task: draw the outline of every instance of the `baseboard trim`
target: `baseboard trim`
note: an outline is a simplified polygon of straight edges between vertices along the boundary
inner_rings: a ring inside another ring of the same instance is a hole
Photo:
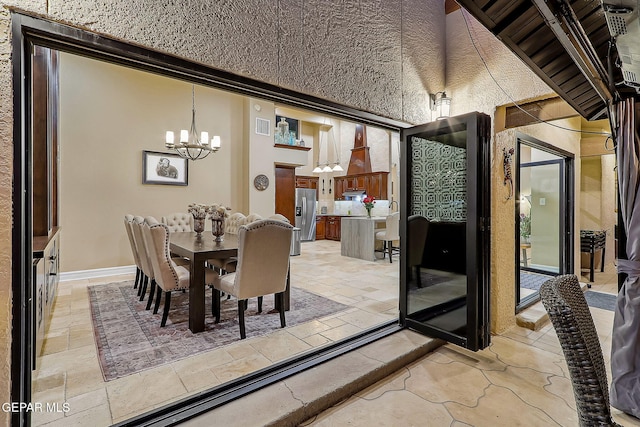
[[[125,266],[85,270],[66,272],[60,273],[60,282],[97,278],[109,276],[128,274],[135,274],[136,270],[136,265],[131,265],[129,266]]]

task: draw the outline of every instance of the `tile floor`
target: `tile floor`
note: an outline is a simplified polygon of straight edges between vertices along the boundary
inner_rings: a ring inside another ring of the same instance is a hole
[[[304,324],[284,329],[276,329],[272,334],[242,341],[166,365],[107,382],[103,379],[97,356],[92,329],[87,289],[89,285],[132,279],[132,275],[60,283],[51,323],[38,368],[34,373],[33,402],[68,403],[70,411],[34,413],[33,426],[108,426],[267,366],[275,362],[343,338],[398,316],[398,262],[390,263],[386,260],[372,262],[340,256],[340,242],[324,240],[315,242],[303,242],[301,256],[291,257],[291,284],[350,306],[348,310]]]
[[[86,287],[91,284],[104,283],[130,278],[121,277],[61,283],[50,329],[40,366],[35,374],[33,402],[68,402],[69,413],[35,413],[33,425],[60,426],[106,426],[232,379],[290,356],[291,352],[273,352],[274,345],[291,349],[293,353],[322,345],[397,316],[397,262],[378,261],[374,263],[340,257],[338,242],[321,241],[303,244],[302,256],[292,258],[292,284],[355,307],[346,312],[276,332],[269,336],[243,341],[180,361],[109,382],[104,382],[97,359],[91,326]],[[538,331],[515,327],[500,336],[494,336],[492,347],[476,354],[450,345],[445,346],[305,423],[312,426],[377,425],[391,426],[424,425],[576,425],[575,403],[559,345],[551,326],[547,325]],[[613,312],[593,308],[594,319],[601,334],[604,353],[608,361]],[[597,273],[593,290],[614,293],[618,289],[614,266],[608,266],[605,273]],[[614,411],[617,421],[626,426],[640,426],[640,421]]]
[[[536,426],[574,426],[578,425],[572,388],[560,346],[552,326],[548,323],[538,331],[515,327],[500,336],[493,336],[491,347],[476,353],[451,345],[445,345],[401,370],[302,424],[315,427],[334,426],[511,426],[519,425]],[[593,317],[600,336],[606,363],[609,363],[613,312],[592,307]],[[597,272],[592,290],[617,294],[617,277],[612,264],[603,273]],[[613,409],[615,421],[625,426],[640,426],[640,420]]]

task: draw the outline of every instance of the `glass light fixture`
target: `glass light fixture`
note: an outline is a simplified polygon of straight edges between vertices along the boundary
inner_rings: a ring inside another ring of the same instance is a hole
[[[316,168],[315,166],[315,169],[313,169],[312,173],[317,174],[322,173],[323,171],[323,170],[320,166],[318,161]]]
[[[212,152],[217,152],[221,145],[221,141],[220,136],[216,135],[209,142],[209,133],[204,131],[198,136],[195,120],[195,85],[192,85],[192,120],[190,130],[180,130],[180,140],[178,144],[175,143],[173,131],[167,131],[165,137],[165,148],[174,150],[177,154],[186,159],[195,160],[206,158]]]
[[[328,162],[322,170],[322,172],[329,173],[333,171],[333,169],[329,166]]]
[[[333,172],[343,172],[344,170],[340,165],[339,161],[338,163],[335,164],[335,165],[332,169]]]
[[[446,92],[442,91],[435,94],[430,94],[430,110],[436,112],[436,120],[443,119],[449,117],[450,113],[451,98],[447,97]]]

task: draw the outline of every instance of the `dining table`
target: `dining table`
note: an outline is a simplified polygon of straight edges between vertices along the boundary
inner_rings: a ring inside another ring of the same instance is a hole
[[[238,256],[238,236],[234,234],[225,234],[222,241],[216,241],[212,234],[204,232],[199,235],[194,232],[172,232],[170,236],[170,252],[188,259],[190,263],[189,308],[189,329],[194,333],[205,331],[205,268],[209,268],[206,261],[210,259],[224,259]],[[287,272],[287,282],[284,297],[284,309],[289,311],[290,301],[290,272]],[[276,304],[276,310],[281,308]]]

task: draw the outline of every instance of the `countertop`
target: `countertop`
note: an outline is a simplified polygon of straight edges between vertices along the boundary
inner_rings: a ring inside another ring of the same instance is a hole
[[[356,218],[358,217],[363,218],[366,216],[362,215],[356,215],[338,214],[332,214],[326,213],[328,214],[318,214],[315,216],[326,217],[330,216],[345,217],[352,217]]]

